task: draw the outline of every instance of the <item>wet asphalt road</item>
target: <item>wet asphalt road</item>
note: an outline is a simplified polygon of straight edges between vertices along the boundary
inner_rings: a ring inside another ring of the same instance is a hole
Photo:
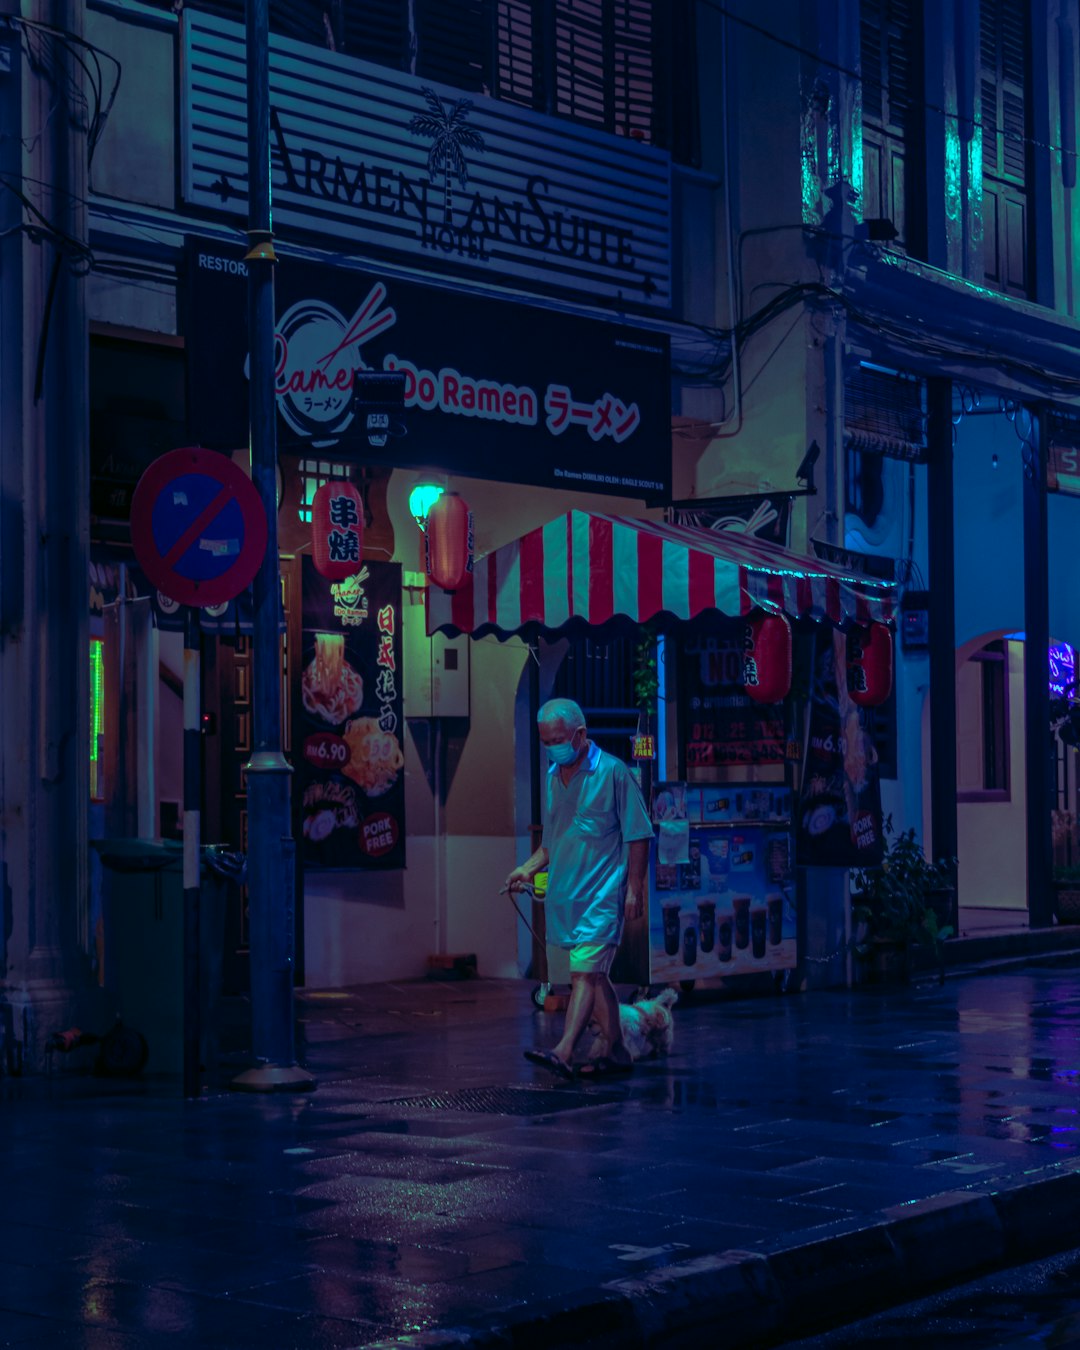
[[[1080,1346],[1080,1247],[1063,1254],[991,1275],[814,1337],[783,1342],[784,1350],[851,1350],[868,1345],[876,1350],[937,1350],[1020,1350],[1020,1346],[1064,1350]]]

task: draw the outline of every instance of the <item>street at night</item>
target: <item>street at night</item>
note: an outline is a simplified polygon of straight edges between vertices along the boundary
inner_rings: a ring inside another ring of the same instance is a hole
[[[0,0],[0,1347],[479,1350],[759,1350],[790,1346],[1080,1344],[1080,368],[1079,0]]]

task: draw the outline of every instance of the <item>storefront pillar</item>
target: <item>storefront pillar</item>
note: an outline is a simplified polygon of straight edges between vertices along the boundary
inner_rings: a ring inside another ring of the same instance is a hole
[[[88,332],[85,296],[88,100],[83,65],[70,40],[54,38],[50,25],[61,24],[76,43],[82,29],[82,7],[37,3],[22,6],[25,18],[43,26],[31,31],[17,19],[0,38],[9,55],[0,74],[0,124],[10,131],[0,146],[0,165],[13,181],[46,184],[47,211],[33,232],[18,193],[0,193],[0,667],[0,1032],[10,1069],[16,1060],[33,1069],[41,1066],[46,1037],[83,1015],[92,1026],[96,1007],[87,954],[88,920],[89,690],[88,527],[89,523]],[[28,42],[38,54],[26,60]]]
[[[1053,743],[1049,728],[1049,583],[1048,516],[1046,489],[1046,412],[1033,417],[1022,406],[1017,414],[1016,430],[1021,431],[1021,419],[1025,419],[1029,431],[1020,439],[1023,464],[1022,502],[1024,563],[1024,618],[1025,632],[1024,699],[1027,842],[1027,894],[1030,926],[1035,929],[1053,924],[1051,811],[1055,800]]]
[[[928,559],[930,596],[929,633],[930,691],[930,851],[933,859],[957,857],[958,847],[956,737],[955,542],[953,456],[952,389],[948,379],[928,380],[928,493]]]

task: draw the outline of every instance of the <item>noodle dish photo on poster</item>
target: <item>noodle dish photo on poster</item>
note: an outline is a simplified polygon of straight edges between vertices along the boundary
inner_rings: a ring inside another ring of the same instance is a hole
[[[404,733],[401,658],[401,565],[366,561],[354,576],[333,583],[318,573],[310,556],[303,558],[301,679],[294,722],[297,789],[302,819],[302,853],[305,865],[337,869],[360,868],[395,869],[405,867],[404,780]]]

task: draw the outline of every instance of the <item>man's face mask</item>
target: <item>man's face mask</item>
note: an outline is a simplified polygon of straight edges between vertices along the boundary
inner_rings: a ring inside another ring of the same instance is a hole
[[[564,766],[573,762],[579,752],[574,743],[577,733],[576,729],[569,741],[555,744],[548,744],[545,748],[550,761],[557,765]]]

